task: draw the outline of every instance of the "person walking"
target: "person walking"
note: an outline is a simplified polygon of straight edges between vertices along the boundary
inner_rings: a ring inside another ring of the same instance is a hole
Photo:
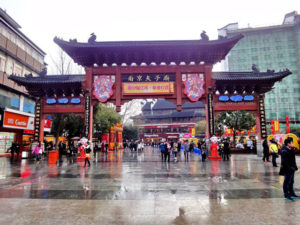
[[[276,158],[278,158],[278,149],[276,141],[273,139],[269,142],[271,142],[271,146],[270,144],[269,149],[272,157],[272,161],[273,167],[277,167]]]
[[[294,148],[293,143],[293,139],[289,137],[284,142],[284,144],[281,150],[281,165],[279,175],[280,175],[284,176],[283,191],[285,200],[290,201],[294,201],[294,199],[300,199],[300,196],[296,195],[295,191],[294,190],[294,175],[298,168],[296,164]]]
[[[166,142],[165,145],[166,150],[165,151],[165,161],[169,160],[167,161],[170,162],[171,147],[170,143],[168,142]]]
[[[224,161],[227,160],[229,161],[230,148],[228,140],[226,139],[223,143],[223,159]]]
[[[192,140],[189,146],[189,151],[192,152],[194,151],[194,148],[195,146],[193,141]]]
[[[11,162],[12,164],[15,159],[15,152],[17,156],[16,158],[16,161],[18,161],[19,155],[20,146],[19,145],[17,142],[13,142],[11,148],[10,146],[11,154]]]
[[[267,138],[265,138],[262,145],[263,145],[263,160],[265,163],[265,161],[269,162],[269,148]]]
[[[161,144],[159,146],[161,153],[161,159],[163,162],[165,153],[166,150],[165,145],[162,141]]]
[[[40,162],[40,156],[42,153],[42,151],[41,142],[37,142],[39,143],[33,148],[32,153],[33,154],[35,154],[36,158],[36,163],[39,164]]]
[[[184,144],[184,151],[185,161],[188,161],[189,159],[189,149],[188,140],[186,140]]]
[[[201,145],[201,149],[202,161],[203,163],[206,159],[206,155],[207,157],[206,152],[206,144],[204,140]]]
[[[179,143],[175,142],[173,144],[173,150],[172,148],[174,155],[174,161],[177,162],[177,158],[178,148],[178,144]]]
[[[63,143],[64,142],[60,141],[58,146],[59,150],[59,161],[62,162],[62,157],[64,149]]]
[[[177,151],[179,155],[181,151],[181,143],[179,139],[177,145],[177,150],[179,151]]]
[[[84,150],[85,150],[85,162],[84,167],[86,167],[86,163],[88,162],[88,166],[90,166],[90,163],[89,158],[91,157],[90,152],[91,154],[91,149],[89,143],[88,143]]]

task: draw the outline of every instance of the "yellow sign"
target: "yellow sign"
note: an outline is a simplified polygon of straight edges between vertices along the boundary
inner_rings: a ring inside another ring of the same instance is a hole
[[[122,83],[122,86],[123,94],[128,95],[138,95],[145,94],[149,95],[150,94],[154,95],[167,94],[173,94],[174,92],[174,82],[138,82],[134,83]]]
[[[195,136],[196,132],[195,133],[195,128],[192,128],[192,136]]]
[[[275,132],[279,132],[280,124],[279,126],[279,121],[274,121],[274,130]]]

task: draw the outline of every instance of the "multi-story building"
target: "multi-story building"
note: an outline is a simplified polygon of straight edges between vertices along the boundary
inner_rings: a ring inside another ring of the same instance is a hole
[[[148,102],[142,107],[142,113],[139,115],[133,118],[135,126],[137,125],[139,132],[139,138],[143,139],[147,142],[158,142],[162,139],[178,139],[185,134],[189,134],[193,128],[195,128],[196,123],[200,121],[205,120],[205,107],[203,103],[199,101],[194,103],[188,102],[183,104],[181,112],[176,111],[176,105],[166,100],[162,99],[158,99],[157,101],[152,103]]]
[[[237,23],[229,24],[218,30],[219,37],[230,37],[239,34],[243,34],[244,38],[237,43],[232,49],[223,64],[224,70],[233,71],[250,71],[254,63],[261,72],[269,69],[277,71],[287,68],[293,73],[282,81],[275,84],[274,89],[265,95],[265,103],[266,117],[268,121],[273,120],[279,120],[283,124],[287,115],[290,119],[291,124],[300,123],[300,36],[300,15],[295,11],[285,15],[282,25],[251,28],[251,27],[239,29]]]
[[[18,141],[21,145],[26,133],[33,133],[33,126],[35,106],[35,102],[27,93],[25,88],[8,79],[9,75],[14,74],[21,76],[28,74],[32,74],[32,76],[36,76],[41,72],[44,67],[44,58],[45,54],[42,50],[20,31],[21,26],[3,10],[0,7],[0,106],[1,110],[0,141],[0,152],[4,151],[10,146],[12,141]]]

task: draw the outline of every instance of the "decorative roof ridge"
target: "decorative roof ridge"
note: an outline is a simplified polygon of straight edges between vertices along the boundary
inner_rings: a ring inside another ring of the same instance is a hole
[[[212,74],[212,78],[216,80],[232,80],[237,78],[241,80],[255,80],[268,79],[272,79],[283,78],[293,73],[288,69],[286,69],[283,71],[275,72],[270,70],[265,72],[252,71],[246,72],[248,71],[242,72],[234,72],[230,71],[220,72],[213,72]]]
[[[221,44],[239,40],[244,37],[241,33],[232,37],[228,37],[214,40],[203,40],[199,39],[189,40],[161,40],[129,41],[106,41],[90,43],[86,42],[77,42],[77,39],[71,39],[68,41],[66,41],[60,38],[56,37],[54,37],[54,42],[60,46],[60,45],[64,45],[82,47],[120,47],[130,45],[131,47],[146,46],[153,46],[153,44],[159,45],[163,45],[170,44],[168,45],[177,44],[185,44],[210,45]]]
[[[66,82],[70,83],[79,82],[83,82],[85,79],[86,74],[82,74],[56,75],[47,75],[43,77],[37,76],[38,77],[33,77],[31,74],[23,76],[20,76],[13,74],[8,77],[11,80],[16,82],[20,84],[37,83],[44,83],[51,82],[56,83],[61,81],[62,83],[66,83]]]

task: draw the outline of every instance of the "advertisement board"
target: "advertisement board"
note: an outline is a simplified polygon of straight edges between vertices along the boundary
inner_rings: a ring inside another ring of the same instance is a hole
[[[175,74],[171,73],[158,73],[154,74],[123,74],[122,77],[122,93],[125,95],[157,95],[174,94],[174,92]]]
[[[24,115],[8,111],[5,111],[4,114],[3,123],[3,127],[8,128],[20,129],[24,129],[33,130],[34,128],[34,117],[28,116],[29,115]]]

